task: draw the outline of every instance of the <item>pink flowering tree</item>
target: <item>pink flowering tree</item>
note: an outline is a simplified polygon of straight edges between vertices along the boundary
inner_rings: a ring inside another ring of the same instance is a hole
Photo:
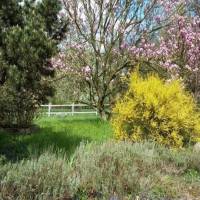
[[[200,64],[200,16],[184,16],[176,14],[173,18],[171,25],[163,32],[161,37],[155,42],[147,41],[144,37],[141,43],[137,46],[135,45],[129,48],[129,51],[132,56],[133,60],[138,59],[143,62],[145,62],[155,66],[157,65],[163,68],[167,71],[171,78],[178,78],[183,79],[186,87],[191,90],[197,99],[199,95],[199,88],[200,84],[199,80]]]
[[[77,85],[80,84],[85,95],[81,100],[79,101],[90,105],[97,109],[102,118],[106,118],[109,114],[110,110],[106,108],[106,104],[112,105],[116,96],[120,94],[124,88],[123,79],[133,68],[137,62],[131,62],[129,54],[125,51],[129,50],[129,46],[133,46],[139,43],[144,35],[149,38],[154,35],[155,32],[160,30],[165,26],[169,25],[170,19],[174,12],[177,11],[177,4],[175,0],[170,0],[173,3],[167,4],[171,12],[164,10],[164,6],[169,0],[153,0],[149,1],[143,0],[140,1],[136,0],[85,0],[63,0],[64,9],[62,14],[67,16],[71,23],[71,28],[67,36],[68,40],[63,43],[62,47],[64,51],[55,58],[52,59],[54,67],[61,70],[65,74],[70,74],[77,78]]]

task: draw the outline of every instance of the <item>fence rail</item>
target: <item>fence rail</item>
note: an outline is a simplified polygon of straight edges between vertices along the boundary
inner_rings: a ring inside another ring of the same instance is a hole
[[[63,116],[68,115],[72,115],[72,116],[76,114],[93,114],[98,115],[98,111],[92,108],[87,105],[83,104],[77,104],[71,103],[73,104],[57,105],[49,104],[45,105],[41,105],[41,109],[42,109],[41,113],[44,113],[48,115],[49,118],[52,115],[61,115]],[[44,110],[45,108],[45,112]]]

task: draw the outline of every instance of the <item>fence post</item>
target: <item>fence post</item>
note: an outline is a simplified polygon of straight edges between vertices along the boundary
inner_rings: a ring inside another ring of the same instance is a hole
[[[74,114],[74,102],[72,105],[72,117]]]
[[[48,117],[50,117],[51,113],[51,103],[49,103],[48,106]]]

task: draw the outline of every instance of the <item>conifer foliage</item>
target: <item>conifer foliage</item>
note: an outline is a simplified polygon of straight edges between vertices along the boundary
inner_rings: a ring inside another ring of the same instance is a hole
[[[17,0],[4,0],[0,2],[0,23],[1,27],[0,34],[0,90],[1,94],[0,99],[0,126],[17,126],[21,127],[28,126],[31,124],[38,106],[43,102],[47,101],[47,97],[53,94],[52,88],[48,85],[46,80],[54,75],[54,71],[49,61],[49,60],[57,51],[56,45],[60,37],[55,37],[55,35],[59,35],[59,31],[64,32],[62,20],[58,16],[61,6],[58,0],[51,1],[47,0],[39,2],[37,1],[26,1],[22,2]],[[45,10],[46,5],[50,6]],[[42,8],[45,12],[40,12]],[[52,2],[49,5],[48,2]]]

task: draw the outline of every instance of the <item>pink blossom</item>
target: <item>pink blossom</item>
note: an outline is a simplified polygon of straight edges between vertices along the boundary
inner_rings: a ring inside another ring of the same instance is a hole
[[[82,68],[82,71],[86,74],[90,74],[91,72],[91,67],[90,66],[86,66]]]
[[[165,38],[161,37],[160,36],[159,41],[156,45],[154,42],[148,41],[143,38],[138,47],[134,46],[130,48],[130,53],[135,57],[145,59],[152,62],[159,63],[161,67],[167,68],[169,72],[176,73],[180,73],[182,68],[184,68],[192,72],[196,72],[200,67],[200,17],[191,17],[175,15],[171,25],[166,32]]]

